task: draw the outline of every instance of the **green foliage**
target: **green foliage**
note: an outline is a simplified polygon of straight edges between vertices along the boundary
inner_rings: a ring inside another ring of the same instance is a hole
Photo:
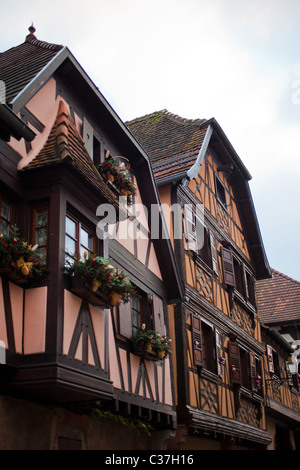
[[[32,246],[19,236],[19,229],[15,226],[13,226],[8,237],[0,233],[0,259],[1,263],[10,263],[25,275],[31,278],[36,278],[42,275],[43,269],[40,259],[40,257],[36,252],[38,245]]]
[[[123,303],[127,303],[131,297],[139,297],[139,294],[133,284],[129,280],[127,276],[124,272],[118,272],[108,259],[95,255],[91,255],[80,260],[76,260],[73,262],[67,262],[65,266],[65,272],[71,276],[77,276],[91,283],[96,280],[99,283],[98,286],[99,291],[107,295],[109,295],[115,292],[121,295]]]
[[[126,427],[136,432],[139,437],[142,431],[144,433],[150,437],[154,429],[147,418],[133,419],[135,418],[126,417],[111,412],[107,410],[102,410],[101,405],[93,404],[82,404],[80,405],[68,405],[67,408],[76,413],[85,413],[96,419],[98,418],[112,420],[118,424]]]
[[[145,324],[144,323],[134,335],[133,334],[132,341],[134,345],[143,342],[145,346],[151,343],[153,352],[160,351],[165,351],[166,356],[172,353],[170,344],[171,340],[166,336],[162,336],[157,332],[153,330],[145,328]]]
[[[109,174],[113,176],[114,180],[113,182],[115,186],[120,192],[122,194],[123,192],[130,193],[127,196],[127,203],[130,204],[132,195],[136,194],[136,188],[133,180],[126,168],[124,163],[119,164],[119,163],[116,159],[112,157],[108,157],[104,162],[100,163],[97,167],[100,172],[105,174]]]

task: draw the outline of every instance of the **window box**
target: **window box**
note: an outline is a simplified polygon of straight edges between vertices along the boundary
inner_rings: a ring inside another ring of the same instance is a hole
[[[16,265],[14,262],[7,260],[2,260],[0,263],[0,274],[1,276],[5,276],[9,280],[21,285],[22,284],[26,284],[28,281],[28,277],[22,274],[22,272],[18,270]]]
[[[134,349],[135,354],[140,355],[149,360],[156,361],[162,359],[166,359],[169,354],[171,354],[171,350],[170,346],[171,340],[165,336],[161,336],[158,332],[151,330],[147,330],[144,323],[132,337],[133,351]]]
[[[6,236],[0,235],[0,274],[5,276],[12,281],[19,284],[24,284],[30,281],[34,281],[41,277],[44,271],[40,261],[40,256],[35,252],[39,245],[32,246],[19,237],[19,232],[16,227],[12,227],[10,235]]]
[[[111,305],[109,296],[105,294],[98,290],[96,291],[93,290],[93,285],[88,281],[80,277],[75,276],[71,278],[71,291],[75,294],[85,299],[90,303],[97,306],[104,308],[111,308]]]
[[[110,264],[109,260],[99,256],[93,255],[88,256],[88,252],[84,252],[84,259],[78,260],[71,262],[65,264],[65,272],[71,280],[71,290],[81,296],[87,299],[91,302],[106,308],[110,308],[122,302],[126,303],[133,297],[139,295],[125,273],[119,272]]]
[[[132,197],[136,192],[136,187],[134,183],[133,179],[128,171],[129,163],[125,164],[124,162],[119,162],[118,158],[114,158],[110,156],[108,151],[104,162],[99,164],[97,167],[100,174],[103,178],[108,183],[112,190],[118,194],[127,198],[127,203],[129,206],[132,202]]]
[[[142,357],[147,360],[153,361],[157,361],[159,358],[157,353],[152,348],[151,344],[147,343],[143,341],[141,341],[133,345],[133,349],[134,353],[135,354]]]

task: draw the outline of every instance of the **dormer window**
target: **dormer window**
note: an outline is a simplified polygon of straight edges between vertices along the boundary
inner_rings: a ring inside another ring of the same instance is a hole
[[[226,208],[227,207],[226,198],[226,193],[224,184],[221,181],[218,177],[219,176],[215,175],[215,191],[217,200],[221,203],[222,206]]]

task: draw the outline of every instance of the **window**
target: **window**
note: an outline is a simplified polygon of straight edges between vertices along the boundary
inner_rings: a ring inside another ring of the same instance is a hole
[[[0,218],[0,233],[5,236],[8,236],[13,222],[13,205],[4,197],[0,194],[0,205],[1,209]]]
[[[141,293],[141,299],[132,298],[131,301],[125,304],[121,303],[117,308],[118,330],[120,335],[130,339],[132,336],[142,324],[146,324],[146,329],[154,329],[162,335],[166,333],[165,328],[163,303],[162,299],[155,295],[143,293]]]
[[[252,305],[255,306],[256,302],[255,301],[255,294],[254,283],[252,275],[246,270],[245,271],[245,276],[246,292],[247,298]]]
[[[245,301],[255,307],[255,296],[254,281],[253,277],[242,262],[241,262],[233,255],[231,250],[223,247],[221,249],[222,264],[223,266],[224,283],[235,288],[238,293],[242,296]]]
[[[48,207],[36,209],[34,211],[34,225],[33,236],[34,242],[32,243],[38,245],[36,252],[39,254],[42,265],[46,265],[47,261],[48,239]]]
[[[205,264],[212,269],[214,273],[218,275],[219,270],[218,265],[218,261],[217,242],[215,237],[211,230],[208,229],[197,216],[190,204],[185,204],[184,209],[185,234],[187,245],[187,249],[194,251]]]
[[[101,144],[99,140],[94,135],[93,138],[93,161],[96,166],[100,164],[101,160]]]
[[[143,322],[142,317],[141,300],[138,298],[132,298],[131,300],[132,320],[133,333],[137,330],[139,329]]]
[[[262,372],[261,367],[261,360],[256,357],[255,354],[243,348],[235,341],[231,340],[229,343],[229,355],[230,365],[229,363],[230,370],[231,382],[234,384],[238,384],[248,389],[259,393],[262,391],[261,384],[261,376]]]
[[[70,263],[76,259],[83,258],[85,250],[88,254],[92,254],[95,250],[95,237],[90,230],[85,227],[81,222],[70,216],[66,216],[65,248],[66,258]]]
[[[221,203],[222,206],[226,208],[227,204],[226,203],[226,194],[225,187],[216,174],[215,177],[215,191],[217,200]]]
[[[192,335],[194,358],[194,366],[200,366],[213,373],[222,376],[223,369],[220,362],[221,356],[221,334],[214,326],[208,323],[195,314],[192,314]]]
[[[270,374],[275,374],[279,379],[281,375],[280,373],[280,369],[278,353],[269,345],[267,345],[267,355],[269,370]]]

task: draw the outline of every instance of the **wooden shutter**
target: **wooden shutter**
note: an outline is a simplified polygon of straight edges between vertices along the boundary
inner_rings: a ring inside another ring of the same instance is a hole
[[[153,310],[154,324],[154,328],[159,334],[164,335],[166,334],[165,324],[164,317],[164,312],[163,303],[162,299],[155,295],[153,295]]]
[[[256,374],[257,376],[256,363],[256,359],[254,354],[252,353],[250,353],[250,366],[251,382],[252,390],[257,391],[257,383],[256,378],[257,380]]]
[[[274,373],[274,367],[273,354],[273,350],[271,346],[269,345],[267,345],[267,355],[269,370],[270,373]]]
[[[293,380],[294,378],[290,371],[288,362],[286,360],[286,373],[289,386],[294,386],[294,380]],[[295,375],[296,377],[296,374]]]
[[[240,384],[241,382],[241,374],[240,359],[240,355],[239,346],[236,342],[230,341],[229,344],[229,351],[230,365],[231,379],[232,383]]]
[[[185,232],[185,236],[187,244],[187,249],[190,250],[196,251],[197,247],[196,230],[196,224],[195,215],[191,206],[192,205],[185,204],[184,207],[184,212]]]
[[[221,335],[219,331],[220,330],[215,329],[215,334],[216,352],[217,368],[218,376],[221,377],[222,377],[223,373],[223,367],[221,363],[220,364],[221,350]]]
[[[129,301],[130,302],[124,304],[122,303],[117,307],[118,311],[119,329],[119,334],[127,338],[131,338],[132,336],[132,313],[131,302]]]
[[[199,317],[193,314],[192,319],[192,331],[193,349],[194,361],[194,365],[198,366],[202,366],[203,364],[203,359],[202,340],[201,321]]]
[[[222,261],[223,267],[224,283],[231,286],[235,286],[235,285],[234,265],[232,252],[228,249],[222,247],[221,250]]]
[[[218,275],[219,271],[218,266],[218,257],[217,253],[216,240],[213,234],[210,231],[210,238],[211,252],[212,262],[212,266],[214,273]]]

